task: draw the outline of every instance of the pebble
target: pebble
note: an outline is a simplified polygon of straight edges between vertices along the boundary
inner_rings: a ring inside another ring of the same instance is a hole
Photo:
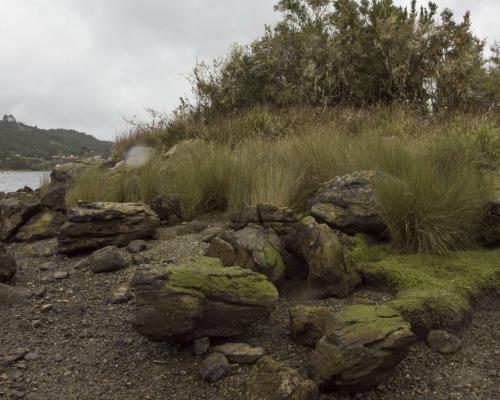
[[[40,311],[43,313],[47,312],[53,309],[54,307],[54,305],[49,303],[50,304],[45,304],[41,306]]]
[[[67,271],[56,271],[55,273],[54,271],[53,278],[59,280],[60,280],[68,278],[69,274]]]

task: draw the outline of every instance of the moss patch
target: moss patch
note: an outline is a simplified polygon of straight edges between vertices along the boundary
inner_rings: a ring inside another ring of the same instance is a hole
[[[387,247],[373,248],[365,244],[358,243],[353,251],[357,262],[357,267],[366,285],[396,294],[396,299],[385,303],[400,311],[404,318],[410,322],[414,331],[421,336],[431,329],[459,329],[470,314],[472,301],[487,292],[498,296],[500,292],[500,249],[457,252],[444,256],[397,255],[392,253]]]

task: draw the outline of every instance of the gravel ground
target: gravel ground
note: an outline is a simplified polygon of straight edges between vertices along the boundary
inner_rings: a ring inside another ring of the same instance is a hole
[[[119,305],[108,303],[107,298],[112,288],[127,281],[137,267],[110,274],[94,274],[87,270],[75,268],[80,259],[49,255],[54,245],[52,240],[30,245],[11,244],[8,249],[15,255],[19,268],[15,285],[38,291],[40,295],[25,304],[0,309],[0,358],[20,350],[29,354],[16,361],[0,363],[0,399],[66,400],[71,399],[173,399],[177,400],[212,399],[231,400],[242,399],[243,384],[252,366],[236,367],[231,375],[212,385],[204,383],[198,376],[198,369],[203,358],[194,356],[188,349],[149,342],[131,330],[130,320],[134,307],[133,302]],[[500,399],[500,315],[498,298],[476,308],[472,324],[463,332],[464,346],[452,356],[443,356],[432,351],[422,343],[417,343],[388,382],[371,391],[350,397],[323,396],[322,400],[359,399],[401,400],[458,399]],[[331,299],[313,302],[300,299],[300,287],[289,286],[282,289],[279,306],[269,319],[256,324],[239,340],[263,347],[268,355],[304,372],[311,349],[295,345],[288,337],[287,310],[291,305],[311,303],[337,309],[344,305],[362,302],[382,302],[390,296],[363,289],[345,299]],[[148,243],[149,248],[138,257],[142,262],[183,260],[186,256],[202,255],[206,246],[197,235],[176,237],[174,229],[161,230],[159,239]],[[42,271],[49,262],[55,262],[56,271],[67,271],[70,275],[64,279],[52,279],[53,271]]]

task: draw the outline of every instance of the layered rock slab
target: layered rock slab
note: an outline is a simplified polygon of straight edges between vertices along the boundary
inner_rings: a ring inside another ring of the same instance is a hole
[[[131,283],[131,290],[135,294],[137,307],[133,324],[136,331],[153,341],[185,342],[204,337],[226,337],[241,334],[250,324],[270,314],[278,301],[278,293],[275,287],[264,275],[239,267],[225,267],[219,259],[204,257],[198,257],[181,264],[167,265],[152,265],[139,269],[135,274]]]
[[[58,253],[68,254],[95,250],[107,246],[115,246],[122,247],[137,239],[151,238],[159,225],[159,220],[155,213],[147,206],[141,203],[120,203],[97,202],[93,203],[80,203],[78,207],[70,209],[67,214],[67,221],[61,228],[58,238]]]

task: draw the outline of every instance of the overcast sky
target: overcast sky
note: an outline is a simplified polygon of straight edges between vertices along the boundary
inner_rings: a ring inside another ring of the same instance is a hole
[[[189,95],[189,85],[186,79],[196,60],[205,60],[224,55],[232,42],[247,43],[262,33],[265,24],[273,24],[279,16],[272,11],[275,0],[0,0],[0,114],[12,114],[20,121],[46,128],[71,128],[87,132],[99,138],[110,140],[125,128],[122,116],[144,118],[144,106],[168,112],[177,107],[179,97]],[[491,44],[495,38],[500,39],[500,0],[435,0],[440,8],[449,7],[461,15],[468,9],[472,12],[474,30],[481,37],[487,37]],[[395,0],[402,5],[411,1]]]

